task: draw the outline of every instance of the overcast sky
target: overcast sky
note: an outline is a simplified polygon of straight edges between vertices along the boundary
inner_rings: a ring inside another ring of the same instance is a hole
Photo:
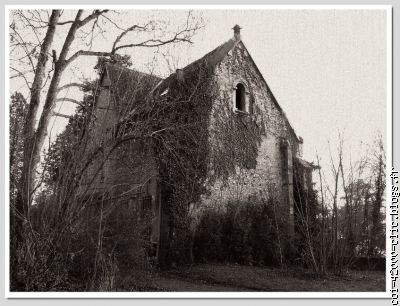
[[[328,159],[328,139],[334,148],[337,144],[337,132],[343,130],[345,141],[345,149],[351,147],[355,159],[361,141],[371,144],[378,131],[385,136],[386,118],[386,22],[385,13],[381,11],[317,11],[279,10],[281,11],[233,12],[211,12],[206,14],[210,19],[209,30],[204,33],[199,45],[209,46],[207,40],[216,44],[232,34],[230,28],[237,22],[242,28],[242,37],[245,44],[298,135],[304,137],[304,157],[308,160],[315,160],[315,153],[319,152],[325,163]]]
[[[241,26],[242,39],[279,103],[285,112],[297,134],[304,138],[304,158],[313,162],[317,151],[322,159],[322,164],[326,169],[329,159],[328,140],[333,148],[337,146],[337,132],[344,131],[345,149],[355,159],[360,154],[359,147],[360,142],[372,143],[377,133],[382,133],[385,140],[386,114],[386,12],[382,10],[209,10],[195,12],[195,16],[203,16],[206,27],[192,39],[194,43],[169,50],[174,56],[174,68],[182,67],[202,56],[233,36],[232,28],[236,23]],[[127,27],[135,22],[144,22],[153,18],[163,18],[166,22],[166,27],[174,27],[186,21],[187,11],[136,11],[123,11],[118,17],[119,22]],[[75,76],[90,76],[95,60],[91,58],[80,58],[75,67],[74,74],[68,72],[62,81],[66,83],[73,80]],[[141,70],[147,70],[145,63],[151,62],[155,54],[152,49],[127,50],[132,57],[135,67]],[[114,37],[120,33],[116,30],[108,30],[105,37],[99,39],[92,49],[109,51]],[[53,136],[61,131],[65,125],[66,119],[56,118],[51,125]],[[165,63],[160,58],[156,73],[164,76],[169,74]],[[65,113],[73,113],[73,106],[65,104],[58,110]],[[65,35],[64,31],[57,34],[60,43]],[[11,90],[18,89],[18,83],[11,83]]]

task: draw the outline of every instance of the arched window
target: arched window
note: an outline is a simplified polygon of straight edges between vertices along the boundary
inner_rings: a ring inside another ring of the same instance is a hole
[[[235,105],[236,109],[245,112],[246,110],[246,91],[244,85],[240,83],[239,82],[236,86],[236,88],[235,95],[236,93]]]

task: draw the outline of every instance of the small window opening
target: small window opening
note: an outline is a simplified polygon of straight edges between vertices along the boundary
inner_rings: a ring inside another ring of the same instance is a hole
[[[143,217],[149,214],[152,210],[152,198],[150,195],[146,195],[141,198],[140,208],[141,216],[142,217]]]
[[[236,87],[236,106],[235,104],[236,109],[242,111],[246,111],[246,94],[244,85],[240,83],[238,83]]]

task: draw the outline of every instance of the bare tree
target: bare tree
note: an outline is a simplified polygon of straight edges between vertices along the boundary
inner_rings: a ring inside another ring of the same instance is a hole
[[[331,172],[334,179],[333,192],[329,186],[328,190],[332,198],[333,206],[331,222],[332,230],[333,254],[333,258],[334,266],[338,266],[337,265],[339,258],[339,249],[338,240],[339,236],[338,225],[338,203],[339,185],[339,181],[340,169],[342,164],[343,158],[343,142],[339,136],[338,161],[338,166],[335,165],[331,151],[330,152],[331,168]]]
[[[385,180],[386,164],[385,160],[386,160],[385,152],[382,137],[378,137],[378,138],[375,142],[375,148],[373,156],[372,165],[372,170],[374,185],[373,195],[372,202],[372,225],[370,235],[371,239],[369,248],[368,249],[368,256],[379,255],[379,249],[382,249],[383,246],[379,247],[380,241],[385,240],[379,238],[384,232],[384,228],[382,224],[381,210],[384,204],[384,193],[386,186]]]
[[[88,13],[82,10],[77,11],[74,18],[70,20],[61,20],[65,12],[61,10],[48,11],[15,11],[10,26],[11,54],[23,54],[23,56],[12,58],[10,69],[16,72],[12,77],[23,78],[30,92],[29,105],[23,128],[24,146],[22,175],[19,184],[21,186],[15,211],[21,225],[24,220],[29,220],[30,208],[34,194],[38,187],[35,183],[43,144],[47,136],[47,130],[51,116],[64,116],[54,111],[56,104],[59,100],[58,94],[66,89],[77,86],[84,86],[78,82],[74,82],[60,86],[61,79],[67,69],[78,58],[82,56],[100,56],[112,58],[118,56],[118,52],[128,48],[157,48],[165,45],[179,43],[191,43],[191,38],[199,29],[203,25],[197,20],[193,19],[191,13],[180,28],[169,35],[159,37],[150,35],[156,31],[158,26],[155,21],[150,21],[144,24],[136,24],[126,27],[122,27],[116,24],[109,15],[110,10],[94,10]],[[120,33],[116,36],[110,51],[92,51],[91,47],[96,37],[105,32],[104,25],[116,27]],[[150,37],[133,43],[127,43],[123,41],[128,33],[140,33],[142,32],[148,33]],[[69,28],[57,56],[58,45],[54,45],[55,41],[56,29],[64,30],[64,26]],[[76,44],[83,40],[87,40],[88,49],[81,49],[71,54],[71,50],[76,48]],[[23,27],[30,29],[30,35],[24,35]],[[65,101],[74,102],[70,99],[62,99]],[[31,41],[25,38],[33,37]]]
[[[321,228],[317,230],[320,239],[309,240],[315,250],[315,255],[319,260],[313,260],[312,248],[308,248],[308,260],[317,272],[321,273],[330,269],[339,274],[346,272],[363,256],[376,257],[381,255],[384,248],[379,242],[382,238],[383,227],[382,218],[382,208],[384,204],[383,191],[385,187],[384,180],[385,162],[384,146],[380,137],[373,145],[372,150],[362,142],[360,149],[365,153],[353,161],[350,156],[345,155],[343,134],[339,134],[339,144],[335,155],[331,153],[330,157],[331,163],[330,175],[326,176],[323,168],[318,170],[319,178],[319,200],[321,211],[321,222],[316,225]],[[310,226],[305,215],[301,213],[302,229],[306,233]],[[327,197],[325,191],[329,192],[330,197]],[[320,159],[317,155],[318,165]]]
[[[116,20],[119,13],[107,10],[95,10],[87,12],[83,10],[73,11],[54,10],[50,11],[32,10],[17,10],[11,12],[10,35],[10,67],[12,80],[16,81],[21,80],[28,97],[27,113],[23,121],[23,155],[21,176],[16,184],[18,188],[17,201],[11,205],[11,212],[16,220],[12,225],[15,233],[12,238],[15,242],[14,249],[27,247],[32,242],[23,243],[25,238],[32,237],[34,245],[39,245],[31,225],[31,216],[32,204],[35,194],[40,188],[43,178],[37,179],[40,172],[39,164],[41,159],[43,146],[48,136],[49,121],[55,116],[73,120],[74,117],[54,111],[57,103],[72,103],[84,109],[88,105],[70,97],[66,93],[73,88],[85,89],[88,85],[81,82],[78,77],[67,83],[62,83],[67,73],[78,71],[75,60],[82,57],[102,57],[114,62],[123,61],[129,58],[122,53],[128,48],[143,48],[157,50],[164,46],[182,43],[192,43],[191,39],[203,25],[202,21],[189,11],[184,21],[174,29],[169,29],[161,20],[152,20],[127,26],[118,24]],[[86,143],[77,152],[86,153],[85,158],[62,174],[63,178],[57,181],[56,204],[52,209],[57,211],[58,218],[52,218],[53,223],[64,217],[58,224],[59,230],[46,238],[56,244],[74,217],[84,209],[81,205],[73,209],[66,204],[71,195],[76,183],[93,160],[99,157],[99,152],[104,152],[104,147],[100,146],[88,152]],[[104,145],[110,153],[125,142],[139,136],[133,133],[128,136],[125,132],[117,139],[111,139]],[[115,33],[110,50],[93,50],[96,42],[108,32]],[[99,164],[99,172],[107,159],[107,154]],[[87,138],[88,132],[83,130],[81,136]],[[146,137],[145,133],[139,137]],[[154,130],[148,132],[153,134]]]

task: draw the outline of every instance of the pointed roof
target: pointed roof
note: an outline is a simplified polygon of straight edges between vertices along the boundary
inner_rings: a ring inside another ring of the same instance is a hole
[[[121,115],[126,114],[132,110],[139,103],[145,102],[149,94],[149,91],[163,80],[157,76],[113,64],[107,63],[104,67],[100,80],[101,86],[109,87],[111,95],[116,103],[112,104]]]
[[[232,38],[227,41],[208,53],[201,58],[195,61],[183,68],[184,72],[189,70],[200,63],[204,62],[210,67],[214,67],[222,61],[223,59],[239,42]]]
[[[247,53],[257,72],[261,78],[270,94],[272,101],[282,115],[289,129],[298,140],[298,138],[285,113],[280,106],[255,62],[247,49],[240,36],[240,26],[236,25],[233,28],[234,32],[234,36],[230,39],[209,52],[199,59],[178,70],[164,79],[156,76],[147,74],[139,71],[110,64],[105,65],[112,84],[117,84],[117,91],[126,96],[129,92],[129,88],[132,88],[132,80],[135,80],[134,84],[141,79],[146,80],[146,83],[153,89],[150,91],[156,95],[159,95],[167,90],[172,82],[178,77],[178,73],[183,73],[183,75],[188,75],[197,72],[203,64],[212,69],[217,66],[225,57],[225,56],[239,44],[244,48]]]
[[[162,78],[136,70],[114,64],[106,63],[101,79],[101,84],[106,86],[113,84],[112,88],[115,94],[119,96],[124,96],[129,95],[130,90],[136,90],[135,86],[140,83],[141,84],[148,89],[149,87],[152,88],[162,80]],[[109,84],[105,84],[106,81],[111,83]],[[108,80],[103,79],[108,76]]]
[[[189,64],[181,69],[177,69],[177,71],[168,76],[164,81],[160,82],[157,86],[153,91],[160,93],[164,92],[170,85],[178,76],[178,73],[182,73],[186,76],[197,72],[205,64],[209,68],[213,68],[222,61],[225,56],[235,47],[238,42],[232,38],[217,47],[197,60]]]
[[[183,71],[184,75],[195,72],[204,62],[207,67],[211,68],[215,67],[223,60],[225,56],[239,44],[244,48],[253,64],[257,72],[261,78],[270,94],[272,102],[273,102],[283,117],[286,122],[289,129],[298,140],[298,138],[285,113],[277,101],[271,90],[258,67],[240,37],[233,37],[227,41],[205,55],[201,58],[189,64],[183,68],[177,70]],[[163,81],[159,83],[155,89],[159,93],[161,93],[168,89],[170,82],[177,77],[177,71],[169,76]],[[233,31],[240,31],[240,27],[236,24]]]

